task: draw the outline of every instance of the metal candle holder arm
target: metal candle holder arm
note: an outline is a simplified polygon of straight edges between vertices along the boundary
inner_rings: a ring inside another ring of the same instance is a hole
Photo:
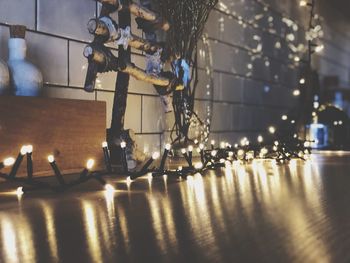
[[[110,71],[120,71],[128,74],[139,80],[150,83],[156,86],[158,91],[164,87],[166,91],[161,91],[161,93],[170,93],[178,81],[175,76],[161,75],[148,74],[143,70],[123,58],[118,58],[113,55],[109,48],[104,46],[107,43],[113,42],[118,46],[122,45],[125,50],[130,46],[145,52],[151,55],[162,51],[162,47],[157,43],[151,43],[151,42],[131,34],[130,27],[120,28],[116,22],[108,15],[105,15],[98,18],[91,19],[88,23],[88,31],[95,36],[94,41],[85,48],[84,55],[88,60],[89,64],[84,87],[86,91],[91,92],[94,90],[97,73],[102,73]],[[144,19],[153,19],[155,14],[141,6],[142,11],[136,14]],[[119,2],[113,1],[100,1],[104,4],[120,7]],[[129,6],[133,6],[136,4],[132,4]]]
[[[156,76],[148,74],[143,70],[139,68],[134,64],[130,62],[124,60],[113,55],[111,51],[101,43],[94,42],[86,46],[84,50],[84,55],[88,60],[89,63],[84,88],[87,92],[93,92],[95,87],[95,83],[98,73],[103,73],[111,71],[119,71],[127,73],[132,76],[139,80],[142,80],[153,84],[159,87],[163,87],[167,90],[172,88],[172,84],[177,80],[175,78],[171,80],[160,76]]]
[[[95,36],[94,42],[109,43],[114,42],[118,45],[123,45],[125,50],[129,46],[134,48],[145,52],[148,54],[153,54],[163,47],[158,43],[154,43],[142,38],[135,35],[131,33],[130,27],[120,28],[116,22],[112,18],[108,16],[102,16],[104,17],[94,18],[90,19],[87,25],[89,33]]]

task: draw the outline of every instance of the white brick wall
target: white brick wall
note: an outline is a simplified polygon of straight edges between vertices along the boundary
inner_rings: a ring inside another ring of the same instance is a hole
[[[265,10],[261,0],[220,0],[224,5],[218,5],[217,9],[211,14],[206,28],[213,50],[215,86],[213,97],[213,138],[217,140],[225,139],[234,141],[243,136],[252,137],[264,132],[267,126],[277,121],[282,113],[286,112],[296,102],[290,91],[295,88],[298,72],[287,65],[288,55],[285,39],[286,28],[282,21],[282,13],[295,20],[299,25],[299,29],[296,33],[296,38],[303,39],[305,33],[303,28],[307,22],[307,10],[299,8],[297,0],[282,1],[278,0],[263,0],[270,5]],[[45,94],[50,97],[70,98],[88,100],[102,100],[107,102],[107,113],[106,128],[110,125],[116,75],[112,73],[100,75],[97,82],[97,89],[93,94],[84,93],[83,86],[88,63],[82,54],[84,46],[92,39],[86,28],[87,21],[96,15],[98,6],[94,1],[76,0],[0,0],[0,57],[7,61],[8,24],[25,24],[30,30],[27,35],[29,59],[39,67],[43,73],[45,84]],[[167,128],[166,121],[172,120],[172,116],[165,116],[153,86],[131,78],[125,124],[126,128],[131,128],[137,133],[137,141],[142,150],[149,152],[160,148],[162,139],[167,140],[168,133],[162,134]],[[321,75],[338,74],[343,85],[349,85],[350,59],[350,40],[348,27],[332,21],[336,26],[336,30],[325,23],[324,52],[314,61],[315,67],[319,69]],[[200,70],[200,79],[198,88],[196,110],[203,117],[208,97],[204,88],[206,81],[204,71]],[[261,37],[263,58],[250,59],[249,49],[256,48],[259,43],[251,38],[255,35]],[[134,50],[133,60],[138,66],[145,67],[145,60],[140,52]],[[276,41],[281,41],[281,49],[274,48]],[[261,19],[254,21],[254,15],[264,14]],[[134,33],[142,35],[133,22]],[[206,61],[200,61],[200,65],[203,69]],[[275,29],[275,33],[268,33],[269,28]],[[264,65],[266,60],[270,62],[269,66]],[[321,11],[326,10],[323,4]],[[270,91],[265,91],[268,85]],[[227,9],[222,9],[225,4]]]

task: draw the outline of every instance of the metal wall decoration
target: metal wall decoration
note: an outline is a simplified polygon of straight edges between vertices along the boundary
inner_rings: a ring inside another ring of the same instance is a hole
[[[89,32],[95,36],[94,41],[85,48],[84,55],[89,60],[89,65],[84,87],[87,92],[91,92],[94,90],[97,74],[112,71],[118,72],[111,127],[111,133],[118,137],[123,129],[129,79],[130,75],[136,78],[156,85],[162,90],[166,90],[171,89],[176,78],[168,78],[158,75],[148,73],[131,62],[131,47],[138,49],[145,52],[150,55],[157,53],[161,47],[158,43],[148,41],[133,35],[130,28],[131,20],[131,13],[146,21],[156,28],[161,28],[165,30],[169,29],[169,24],[155,13],[137,4],[127,1],[103,0],[98,0],[102,5],[100,16],[89,21],[88,26]],[[119,24],[110,17],[111,13],[118,11],[118,19]],[[118,47],[119,53],[117,58],[112,51]],[[111,48],[104,45],[113,43],[116,48]]]
[[[174,111],[175,121],[172,134],[177,134],[172,139],[174,143],[178,142],[186,144],[194,140],[189,137],[189,132],[191,124],[198,127],[200,123],[203,127],[201,134],[196,133],[197,139],[208,138],[209,134],[210,120],[201,120],[194,111],[194,102],[196,90],[198,83],[198,69],[197,65],[198,55],[198,42],[201,38],[204,26],[210,12],[218,0],[197,1],[160,1],[155,4],[149,1],[144,0],[139,4],[126,0],[98,0],[102,5],[100,16],[89,21],[88,26],[89,32],[94,35],[94,41],[85,47],[84,56],[90,61],[84,87],[87,92],[94,91],[97,74],[110,71],[118,72],[109,142],[113,145],[120,144],[120,136],[124,128],[124,119],[129,79],[129,76],[153,84],[161,98],[166,112]],[[130,47],[146,52],[147,68],[141,69],[131,62],[131,56]],[[132,34],[130,25],[132,20],[130,14],[134,14],[139,28],[145,32],[145,38],[141,38]],[[159,30],[167,32],[165,41],[157,41],[157,34]],[[119,47],[118,57],[113,54],[113,49],[105,44],[114,43],[115,47]],[[111,14],[118,11],[118,23],[112,19]],[[165,65],[170,65],[171,70],[165,71]],[[211,89],[213,84],[211,79],[209,86]],[[170,94],[173,98],[171,106]],[[209,41],[204,41],[207,47]],[[210,106],[207,111],[211,112]],[[208,74],[212,73],[207,69]]]

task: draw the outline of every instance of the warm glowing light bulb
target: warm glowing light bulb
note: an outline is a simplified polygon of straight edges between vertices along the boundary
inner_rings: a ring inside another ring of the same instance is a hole
[[[108,193],[112,193],[116,190],[115,189],[111,184],[106,184],[105,187],[106,192]]]
[[[165,149],[168,151],[170,151],[171,147],[171,144],[167,143],[165,146]]]
[[[91,169],[92,169],[95,163],[96,162],[92,159],[89,159],[86,164],[86,168],[90,170]]]
[[[195,144],[198,144],[199,141],[196,139],[194,141]]]
[[[202,144],[199,144],[199,149],[202,150],[204,149],[204,144],[200,143]]]
[[[214,158],[217,154],[217,151],[213,150],[212,152],[211,150],[211,154]]]
[[[246,156],[247,159],[250,160],[254,159],[254,152],[248,152]]]
[[[154,152],[152,155],[152,159],[155,160],[159,158],[160,156],[159,152]]]
[[[185,154],[186,153],[186,149],[182,148],[181,151],[182,154]]]
[[[307,1],[303,0],[301,0],[299,3],[300,6],[303,7],[307,5]]]
[[[300,90],[296,89],[293,91],[293,96],[299,96],[300,94]]]
[[[264,148],[261,149],[260,152],[262,155],[266,155],[268,153],[268,149],[264,147]]]
[[[222,141],[221,143],[220,141],[220,148],[225,148],[226,142]]]
[[[18,196],[22,196],[24,194],[23,189],[23,187],[18,187],[16,190],[16,195]]]
[[[261,143],[263,142],[263,138],[260,134],[257,138],[257,140],[260,144]]]
[[[20,151],[21,155],[25,155],[27,152],[27,146],[25,145],[23,146],[22,146]]]
[[[238,149],[237,155],[239,156],[243,156],[245,153],[245,151],[241,149],[239,151]]]
[[[305,79],[303,78],[301,78],[299,82],[301,84],[305,84]]]
[[[121,148],[126,148],[126,142],[124,141],[123,140],[120,144]]]
[[[6,158],[3,162],[4,166],[10,166],[14,164],[15,163],[15,159],[11,157]]]
[[[274,134],[276,132],[276,128],[274,126],[270,126],[268,129],[269,133]]]
[[[240,143],[242,146],[246,145],[247,138],[245,137],[240,140]]]
[[[188,151],[191,152],[193,151],[193,146],[191,145],[188,147]]]
[[[203,168],[203,164],[200,162],[196,163],[195,163],[194,167],[195,169],[199,169]]]
[[[279,144],[278,140],[277,142],[276,140],[274,143],[275,146],[278,146]]]
[[[108,147],[108,143],[107,142],[103,142],[102,145],[103,148],[107,148]]]
[[[320,45],[315,48],[315,52],[317,53],[321,52],[324,48],[324,45]]]
[[[27,145],[26,148],[26,152],[28,153],[32,153],[33,151],[33,146],[31,145]]]
[[[130,176],[128,176],[126,180],[126,182],[129,186],[131,184],[132,180]]]
[[[53,155],[49,155],[48,158],[47,158],[50,163],[53,163],[55,160]]]
[[[215,145],[215,140],[211,140],[211,145]]]
[[[286,115],[282,115],[281,119],[283,120],[287,120],[288,118],[288,116]]]

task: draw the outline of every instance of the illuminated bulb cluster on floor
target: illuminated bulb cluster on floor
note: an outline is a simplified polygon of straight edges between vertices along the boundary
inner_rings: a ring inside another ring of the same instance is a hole
[[[93,172],[92,170],[95,164],[95,160],[90,158],[86,161],[86,166],[79,175],[79,178],[67,182],[64,177],[61,173],[55,158],[54,155],[48,155],[47,160],[53,171],[59,185],[52,185],[46,182],[38,180],[37,178],[33,178],[33,166],[32,159],[33,145],[26,145],[22,146],[16,159],[9,157],[0,163],[0,170],[3,168],[12,166],[11,170],[8,174],[0,173],[0,177],[6,180],[18,183],[26,186],[19,186],[15,192],[18,196],[22,196],[26,192],[37,190],[45,190],[43,189],[51,190],[57,192],[61,192],[69,189],[73,187],[86,182],[92,179],[96,180],[103,185],[108,192],[112,192],[113,186],[109,184],[102,178],[108,172]],[[25,155],[27,155],[27,177],[17,177],[18,171]],[[109,146],[102,142],[102,146],[104,149]],[[106,164],[107,167],[107,161]]]
[[[48,189],[59,192],[94,179],[103,185],[105,190],[108,194],[112,194],[115,190],[114,186],[106,182],[102,176],[127,175],[126,182],[128,186],[137,178],[148,174],[148,180],[157,177],[168,178],[169,176],[177,178],[186,178],[195,174],[203,174],[206,170],[223,168],[245,163],[254,163],[259,159],[263,160],[270,159],[275,164],[283,164],[294,160],[297,158],[305,160],[309,158],[311,143],[302,141],[297,138],[297,134],[294,134],[292,142],[286,142],[270,139],[271,143],[264,143],[264,139],[260,134],[257,138],[258,145],[252,145],[246,137],[240,139],[240,145],[236,144],[232,147],[231,143],[225,142],[220,142],[220,147],[215,148],[215,141],[212,140],[210,146],[206,147],[204,143],[195,142],[195,145],[191,145],[181,150],[188,164],[187,166],[180,166],[174,170],[164,170],[165,162],[171,149],[170,143],[165,145],[161,163],[158,168],[149,168],[153,162],[157,160],[160,156],[160,152],[154,152],[151,157],[145,164],[140,171],[134,172],[130,172],[125,166],[122,174],[108,169],[110,165],[109,152],[107,143],[102,143],[106,167],[106,171],[96,172],[91,171],[96,162],[92,159],[87,159],[86,166],[78,178],[70,182],[66,182],[61,174],[55,159],[53,155],[49,155],[47,158],[59,182],[59,186],[52,186],[29,177],[29,173],[27,179],[21,178],[17,178],[16,174],[24,155],[31,155],[34,146],[28,145],[22,147],[16,160],[11,157],[5,159],[1,164],[0,168],[2,168],[13,165],[10,175],[0,173],[0,177],[10,181],[16,181],[27,185],[33,190],[40,189]],[[30,188],[21,186],[17,188],[16,193],[19,197],[31,189]],[[200,156],[200,161],[193,164],[193,151],[195,147]],[[268,130],[273,137],[276,132],[276,128],[271,125]],[[127,144],[121,141],[121,150],[125,151]],[[282,119],[287,119],[287,116],[283,114]],[[122,164],[126,165],[126,160],[122,160]],[[126,159],[126,154],[121,156]],[[29,157],[26,161],[32,161]]]
[[[248,138],[242,138],[240,146],[236,144],[235,147],[226,142],[220,142],[220,147],[216,148],[214,139],[207,147],[202,143],[198,144],[195,146],[191,145],[186,148],[181,149],[181,152],[187,162],[187,166],[180,166],[176,169],[172,170],[163,170],[156,168],[147,171],[148,177],[152,174],[153,177],[160,177],[166,175],[172,177],[185,179],[196,174],[202,174],[207,170],[213,169],[213,170],[222,168],[233,165],[238,161],[242,164],[254,162],[257,160],[272,160],[276,165],[287,163],[296,158],[305,160],[310,153],[310,145],[298,139],[295,139],[291,142],[287,143],[275,140],[270,143],[263,143],[263,139],[261,135],[260,141],[257,145],[247,144]],[[200,153],[200,162],[193,162],[192,156],[191,154],[195,147],[197,147],[197,152]],[[145,174],[138,174],[138,176],[128,177],[128,181],[135,179],[144,175]],[[168,151],[166,147],[164,151]]]

